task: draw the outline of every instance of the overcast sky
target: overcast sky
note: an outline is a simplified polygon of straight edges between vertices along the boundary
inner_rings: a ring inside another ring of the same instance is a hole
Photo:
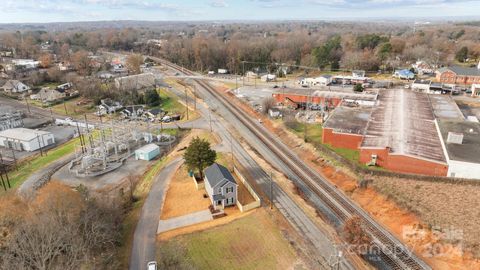
[[[25,0],[0,0],[0,23],[41,22],[116,20],[151,20],[155,21],[170,20],[267,20],[286,19],[328,19],[337,18],[341,19],[366,18],[430,17],[473,16],[480,18],[480,1],[417,0],[369,0],[365,1],[355,0]]]

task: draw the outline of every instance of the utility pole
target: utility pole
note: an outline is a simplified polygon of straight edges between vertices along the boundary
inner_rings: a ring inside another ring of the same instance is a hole
[[[78,135],[80,142],[82,154],[86,153],[84,151],[84,147],[82,139],[82,137],[78,123],[77,121],[76,123],[78,134]]]
[[[63,102],[65,113],[67,115],[68,115],[67,106],[66,108],[66,104],[67,103]]]
[[[307,100],[306,107],[307,105],[306,112],[304,127],[304,141],[307,142],[307,137],[308,121],[309,104],[309,102],[310,96],[307,96]]]
[[[52,108],[50,106],[50,112],[52,120],[52,123],[55,123],[55,120],[53,114]]]
[[[84,114],[85,123],[88,137],[91,149],[92,147],[93,149],[93,144],[91,136],[88,125],[87,116],[88,115]]]
[[[12,155],[14,160],[15,168],[18,172],[18,170],[17,161],[14,149],[12,147]]]
[[[39,147],[41,156],[43,156],[42,146],[40,142],[39,134],[37,134],[36,138],[37,136],[37,140]]]
[[[230,138],[231,152],[232,169],[232,173],[233,172],[235,167],[234,156],[234,151],[233,140],[233,136],[234,135],[230,134]]]
[[[195,110],[198,108],[196,107],[197,105],[196,106],[197,102],[196,89],[196,85],[193,85],[194,102],[194,110]]]
[[[243,73],[242,76],[243,82],[242,86],[245,86],[245,61],[242,61],[242,69]]]
[[[187,89],[185,84],[184,86],[185,95],[186,111],[186,115],[188,121],[189,119],[189,115],[188,102]]]
[[[28,101],[28,98],[26,96],[25,94],[24,97],[26,104],[29,115],[31,113],[30,108]]]
[[[270,209],[273,209],[273,178],[271,170],[270,173]]]
[[[208,108],[209,116],[209,122],[210,128],[210,132],[213,132],[212,125],[211,110],[212,109]]]

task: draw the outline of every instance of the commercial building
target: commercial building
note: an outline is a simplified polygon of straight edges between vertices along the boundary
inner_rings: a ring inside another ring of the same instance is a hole
[[[323,129],[322,143],[330,145],[337,148],[358,149],[362,143],[367,124],[369,120],[372,109],[370,106],[356,106],[352,107],[341,105],[335,109],[332,114],[324,124]]]
[[[480,179],[480,124],[477,122],[473,122],[462,120],[440,120],[438,123],[439,131],[441,134],[443,149],[449,166],[447,176],[454,177],[472,179]]]
[[[331,114],[323,126],[322,142],[337,148],[345,148],[359,151],[360,163],[382,167],[393,172],[475,179],[480,179],[480,123],[476,117],[471,116],[466,119],[456,103],[450,96],[442,95],[431,95],[407,89],[391,89],[380,91],[375,106],[363,106],[356,104],[352,105],[343,101]]]
[[[445,67],[437,70],[436,75],[436,79],[442,83],[449,84],[465,85],[480,84],[480,64],[476,67],[463,67],[457,66]]]
[[[321,104],[327,107],[334,108],[338,106],[342,100],[362,105],[373,106],[376,102],[377,98],[377,94],[357,93],[323,90],[307,89],[304,88],[300,89],[283,89],[271,94],[277,103],[283,104],[288,106],[301,107],[306,107],[306,104]]]
[[[34,151],[47,146],[51,145],[55,143],[54,135],[50,132],[38,130],[34,130],[25,128],[15,128],[11,129],[0,131],[0,146],[21,151]]]
[[[135,151],[135,159],[138,160],[144,160],[149,161],[160,155],[160,147],[155,144],[148,144],[136,150]]]
[[[379,104],[372,112],[360,149],[360,162],[366,164],[377,165],[396,172],[443,176],[447,175],[448,166],[435,125],[435,116],[427,94],[402,89],[384,90],[379,97]]]

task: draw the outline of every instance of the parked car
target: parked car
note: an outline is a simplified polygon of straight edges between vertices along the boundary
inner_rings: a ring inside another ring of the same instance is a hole
[[[157,270],[157,262],[155,261],[151,261],[149,262],[148,262],[147,266],[147,270]]]

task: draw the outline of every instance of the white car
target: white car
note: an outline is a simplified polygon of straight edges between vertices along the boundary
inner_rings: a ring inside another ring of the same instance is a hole
[[[148,262],[147,266],[147,270],[157,270],[157,262],[155,261],[151,261],[149,262]]]

